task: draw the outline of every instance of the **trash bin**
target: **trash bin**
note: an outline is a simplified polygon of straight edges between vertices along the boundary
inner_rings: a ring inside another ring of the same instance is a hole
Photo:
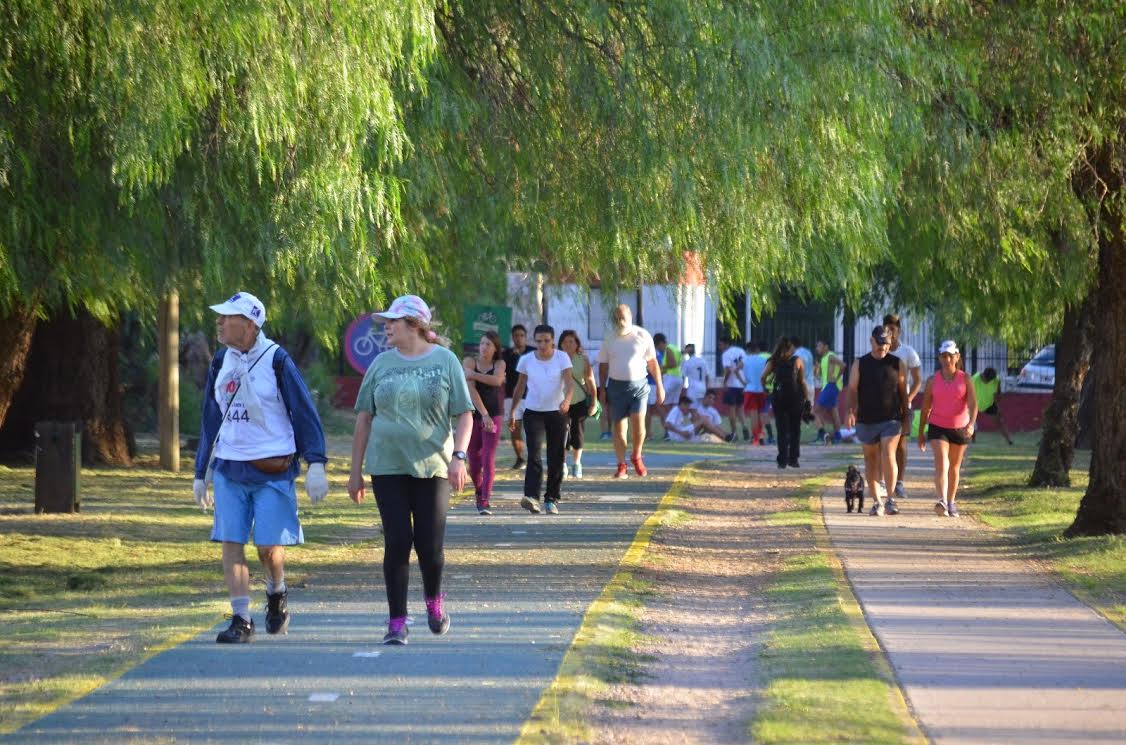
[[[68,422],[45,421],[35,423],[35,446],[35,513],[72,513],[80,510],[79,481],[81,450],[81,422]]]

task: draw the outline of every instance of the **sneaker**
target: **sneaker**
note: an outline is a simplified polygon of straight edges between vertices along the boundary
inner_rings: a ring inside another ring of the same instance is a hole
[[[951,501],[948,506],[948,517],[959,517],[959,511],[956,502]]]
[[[725,438],[725,442],[731,443],[736,441],[736,438],[735,433],[731,433],[727,435],[726,434]]]
[[[636,474],[640,477],[646,476],[648,472],[641,457],[639,456],[631,457],[631,461],[634,467]]]
[[[600,441],[610,441],[612,436],[610,432],[602,432],[599,437]]]
[[[744,427],[743,426],[742,431],[743,441],[750,441],[751,437],[748,428]]]
[[[618,479],[623,479],[628,477],[627,467],[625,463],[618,463],[616,471],[613,478]]]
[[[894,495],[896,499],[906,499],[904,483],[898,480],[894,488]]]
[[[937,516],[948,516],[949,514],[946,502],[941,500],[935,503],[934,507],[934,511]]]
[[[408,640],[409,630],[406,624],[406,616],[390,619],[388,626],[388,630],[383,639],[383,645],[406,645]]]
[[[521,498],[520,505],[531,513],[536,514],[540,513],[540,502],[538,498],[525,496]]]
[[[818,428],[814,442],[819,442],[824,440],[826,435],[824,428]]]
[[[227,630],[221,632],[217,635],[216,642],[221,644],[244,643],[252,642],[254,638],[255,629],[253,620],[248,621],[238,615],[233,615],[231,621],[231,623]]]
[[[842,436],[840,431],[835,431],[832,436],[832,444],[838,444],[842,442]]]
[[[559,513],[556,501],[549,501],[545,500],[544,505],[544,510],[547,514],[556,515]]]
[[[482,516],[491,516],[493,513],[488,505],[484,505],[482,506],[478,506],[478,514]]]
[[[885,486],[882,481],[876,481],[876,494],[879,499],[883,499],[887,497],[887,491]]]
[[[425,600],[427,611],[428,626],[434,635],[443,635],[449,630],[450,624],[450,618],[443,608],[444,593],[432,598]]]
[[[287,610],[287,591],[267,595],[266,620],[266,630],[268,634],[287,633],[290,616]]]
[[[776,441],[774,437],[770,436],[768,436],[766,443],[768,445],[775,445]]]
[[[884,516],[885,512],[885,508],[883,502],[878,502],[872,506],[870,512],[869,511],[870,516]]]
[[[573,478],[578,479],[583,479],[583,474],[582,467],[581,463],[577,463],[572,466],[572,474]]]
[[[526,461],[522,458],[518,458],[515,462],[512,467],[513,470],[526,470]]]
[[[889,498],[886,502],[885,506],[885,510],[886,514],[891,515],[895,515],[899,514],[899,509],[896,502],[894,498]]]
[[[778,462],[777,467],[780,469],[785,469],[786,467],[786,463],[784,462]]]
[[[799,461],[795,459],[795,460],[788,461],[787,466],[791,468],[799,468],[800,466]]]
[[[561,480],[566,480],[570,475],[569,468],[570,468],[568,464],[564,463],[560,473]]]

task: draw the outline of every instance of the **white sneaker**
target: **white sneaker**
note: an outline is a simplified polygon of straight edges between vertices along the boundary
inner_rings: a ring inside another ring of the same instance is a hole
[[[882,481],[877,481],[875,487],[877,496],[879,500],[884,500],[887,496],[887,492],[886,487]]]
[[[945,517],[949,515],[948,507],[945,501],[940,500],[936,502],[934,506],[934,510],[936,515]]]
[[[577,463],[572,466],[572,476],[576,479],[582,479],[583,477],[582,467],[581,463]]]

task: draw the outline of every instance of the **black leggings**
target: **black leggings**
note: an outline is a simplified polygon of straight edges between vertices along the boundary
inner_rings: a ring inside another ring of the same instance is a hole
[[[777,443],[778,451],[777,462],[781,465],[787,465],[797,462],[800,456],[801,412],[802,401],[793,402],[783,402],[781,406],[776,402],[773,408],[777,430]]]
[[[589,400],[584,400],[577,404],[573,404],[569,407],[568,416],[569,424],[568,429],[566,449],[583,449],[585,439],[584,434],[585,422],[589,414]]]
[[[444,539],[451,486],[446,478],[417,478],[405,475],[372,475],[371,481],[382,523],[384,538],[383,569],[391,618],[407,616],[410,547],[414,546],[421,570],[425,597],[430,598],[439,595],[444,564]]]
[[[541,451],[546,441],[547,471],[546,488],[544,496],[545,501],[559,501],[568,424],[568,417],[557,410],[545,412],[525,410],[523,420],[527,445],[527,464],[524,482],[524,495],[538,499],[544,475]]]

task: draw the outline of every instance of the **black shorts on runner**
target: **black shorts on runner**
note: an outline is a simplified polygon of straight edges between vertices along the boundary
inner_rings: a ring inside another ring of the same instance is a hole
[[[957,445],[964,446],[970,444],[970,438],[968,437],[964,428],[955,429],[942,427],[932,424],[928,424],[927,431],[927,440],[944,440],[953,445]]]

